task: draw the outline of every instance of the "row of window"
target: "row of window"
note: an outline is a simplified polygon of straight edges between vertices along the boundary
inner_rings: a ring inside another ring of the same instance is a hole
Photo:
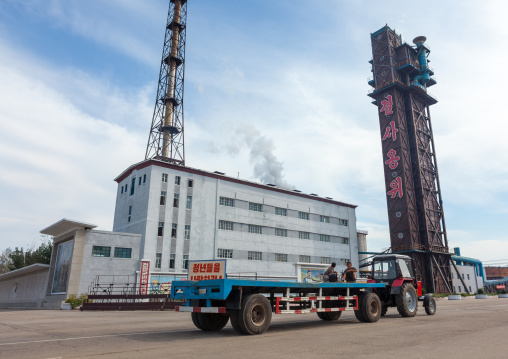
[[[130,195],[133,195],[135,190],[136,181],[136,177],[133,177],[131,180],[131,184]],[[145,174],[142,176],[138,177],[138,186],[142,184],[146,183],[146,174]],[[121,194],[129,192],[128,191],[128,184],[124,184],[126,185],[122,185],[120,189],[121,190]]]
[[[220,205],[231,207],[235,207],[235,199],[231,198],[224,197],[220,197],[219,202]],[[263,212],[263,205],[258,203],[249,202],[249,211]],[[282,216],[287,216],[287,209],[285,208],[275,207],[275,214]],[[309,220],[309,213],[298,211],[298,218],[306,220]],[[326,216],[320,215],[320,222],[325,223],[330,223],[330,217]],[[339,225],[348,226],[348,220],[339,219]]]
[[[219,220],[219,229],[224,230],[230,230],[230,231],[234,230],[234,222]],[[252,225],[248,224],[248,233],[261,234],[263,233],[263,227],[258,225]],[[287,229],[275,228],[275,236],[287,237],[288,233]],[[299,231],[297,236],[301,239],[310,239],[310,233],[308,232]],[[319,240],[323,242],[330,242],[331,240],[330,235],[323,234],[319,234]],[[349,244],[349,239],[344,237],[340,237],[340,244]]]
[[[155,268],[157,269],[161,269],[162,255],[162,253],[156,253]],[[182,260],[182,265],[183,269],[188,269],[189,259],[189,255],[183,255]],[[169,270],[170,269],[175,269],[175,263],[176,255],[174,254],[170,254]]]
[[[469,281],[470,277],[470,274],[467,274],[467,278]],[[454,274],[452,271],[451,277],[452,275],[452,279],[454,279]],[[462,279],[465,279],[464,273],[462,273]],[[458,277],[457,279],[459,279]]]
[[[462,290],[461,286],[458,286],[458,293],[461,293],[462,291]],[[469,286],[469,292],[471,293],[472,291],[471,286]],[[455,289],[455,285],[453,288],[454,292],[456,292]]]
[[[184,232],[184,239],[188,240],[190,237],[191,226],[189,225],[185,225]],[[177,238],[177,230],[178,226],[176,223],[172,223],[171,233],[171,237],[173,238]],[[164,226],[165,222],[161,221],[158,224],[158,236],[163,236],[164,234]]]
[[[160,200],[160,205],[162,206],[166,205],[166,201],[167,193],[166,191],[161,191]],[[180,196],[178,193],[174,193],[173,203],[173,207],[178,208],[179,206],[179,202]],[[186,201],[186,209],[192,209],[192,196],[188,195]]]
[[[233,249],[229,249],[219,248],[217,251],[217,258],[233,259]],[[263,260],[263,253],[258,251],[248,251],[247,260]],[[275,253],[275,261],[280,262],[288,262],[288,254],[280,253]],[[299,262],[307,263],[311,263],[311,256],[307,255],[299,255]],[[320,257],[321,264],[331,264],[331,257]],[[349,260],[347,259],[340,259],[340,265],[346,265]]]
[[[92,251],[92,256],[95,257],[110,257],[111,255],[111,247],[107,246],[93,246]],[[116,247],[114,249],[114,257],[117,258],[131,258],[132,253],[132,249],[130,248]]]
[[[175,180],[174,181],[175,185],[180,185],[181,183],[181,177],[179,176],[175,176]],[[162,175],[162,181],[163,183],[167,183],[168,181],[168,174],[164,173]],[[192,179],[188,179],[187,184],[188,187],[193,187],[193,181]]]

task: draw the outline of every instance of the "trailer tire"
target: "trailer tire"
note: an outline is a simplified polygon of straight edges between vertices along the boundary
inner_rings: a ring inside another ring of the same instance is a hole
[[[238,324],[244,333],[250,335],[262,334],[267,330],[271,322],[272,312],[272,306],[266,297],[260,294],[252,294],[243,298],[241,308],[239,312]]]
[[[199,329],[203,330],[203,329],[199,321],[199,317],[201,313],[193,312],[191,314],[191,318],[194,325]]]
[[[338,320],[340,317],[342,312],[340,311],[336,311],[338,312],[317,312],[318,317],[323,320],[327,321],[331,321]]]
[[[418,306],[418,300],[416,291],[414,287],[411,283],[404,283],[401,287],[400,292],[395,296],[397,309],[399,313],[402,317],[413,317],[417,314]]]
[[[388,308],[388,306],[384,305],[383,304],[381,312],[381,316],[385,316],[387,312]]]
[[[230,313],[230,322],[234,330],[239,334],[248,334],[244,332],[240,326],[239,322],[240,314],[240,310],[231,310]]]
[[[228,323],[229,319],[229,315],[225,313],[199,313],[197,317],[203,331],[216,331],[220,330]]]
[[[434,315],[436,312],[436,303],[434,298],[430,297],[429,299],[425,298],[424,305],[426,314],[429,315]]]
[[[361,322],[366,322],[364,318],[363,319],[363,314],[361,310],[362,303],[363,299],[365,296],[365,294],[360,294],[358,297],[358,310],[354,310],[354,313],[357,320]]]
[[[362,314],[363,322],[373,323],[378,321],[381,316],[382,307],[381,302],[377,294],[373,293],[367,293],[362,299],[362,304],[360,308],[359,308]]]

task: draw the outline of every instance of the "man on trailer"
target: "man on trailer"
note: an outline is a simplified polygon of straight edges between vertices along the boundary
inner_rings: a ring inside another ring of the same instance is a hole
[[[328,267],[324,273],[323,277],[323,281],[328,282],[337,282],[338,274],[335,270],[336,263],[334,262],[332,262],[330,267]]]
[[[357,272],[356,268],[352,267],[352,263],[350,261],[348,262],[347,263],[347,267],[345,271],[344,271],[342,275],[344,280],[349,283],[355,283],[356,281],[356,272]]]

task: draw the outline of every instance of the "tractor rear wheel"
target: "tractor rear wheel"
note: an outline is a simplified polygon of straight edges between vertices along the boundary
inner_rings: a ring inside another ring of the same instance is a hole
[[[418,300],[416,291],[414,287],[411,283],[404,283],[401,287],[400,292],[396,296],[396,303],[397,309],[399,313],[402,317],[413,317],[417,314],[418,306]]]
[[[368,293],[362,298],[362,302],[360,308],[359,307],[364,322],[368,322],[371,323],[376,322],[380,319],[382,307],[381,302],[377,294],[373,293]]]

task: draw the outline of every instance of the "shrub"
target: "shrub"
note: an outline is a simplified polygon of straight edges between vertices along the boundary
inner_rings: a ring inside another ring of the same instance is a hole
[[[479,294],[484,294],[484,290],[481,288],[479,288],[477,292]]]
[[[68,299],[64,302],[69,303],[70,303],[72,308],[73,309],[80,306],[85,302],[89,299],[88,298],[87,294],[82,293],[78,298],[76,295],[70,295]]]
[[[500,292],[500,294],[507,294],[507,293],[506,289],[502,289]]]

